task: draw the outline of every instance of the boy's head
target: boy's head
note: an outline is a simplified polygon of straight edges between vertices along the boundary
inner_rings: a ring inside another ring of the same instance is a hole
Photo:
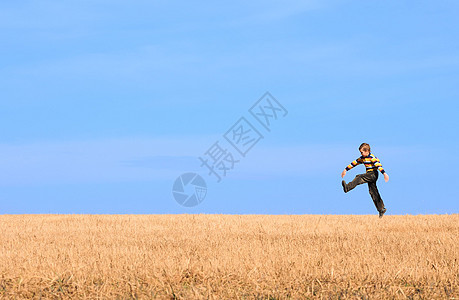
[[[366,143],[362,143],[359,147],[359,150],[362,156],[366,157],[367,156],[370,154],[370,145]]]

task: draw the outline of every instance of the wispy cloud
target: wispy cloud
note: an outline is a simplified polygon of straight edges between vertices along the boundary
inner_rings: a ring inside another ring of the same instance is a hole
[[[310,11],[316,10],[324,6],[323,2],[312,0],[306,1],[289,0],[285,1],[254,1],[246,2],[246,13],[242,17],[231,20],[228,24],[233,26],[237,25],[237,26],[253,24],[264,24],[282,20],[284,19]]]
[[[196,137],[132,138],[80,141],[47,142],[28,144],[0,145],[0,185],[7,186],[35,185],[67,183],[91,183],[145,181],[174,179],[183,172],[191,171],[206,174],[207,170],[201,167],[198,159],[218,137],[212,136],[194,136]],[[328,176],[339,173],[356,155],[355,147],[347,145],[317,145],[265,146],[257,146],[230,171],[227,176],[236,179],[265,178],[275,178],[297,176]],[[404,163],[408,156],[417,158],[416,162],[423,163],[434,150],[415,147],[380,148],[379,149],[389,164]]]
[[[198,165],[197,155],[204,150],[202,146],[210,137],[197,136],[199,137],[167,138],[148,139],[144,138],[133,138],[81,141],[46,142],[15,145],[0,145],[0,164],[2,171],[0,175],[0,185],[17,185],[61,183],[96,182],[138,181],[173,178],[181,172]]]

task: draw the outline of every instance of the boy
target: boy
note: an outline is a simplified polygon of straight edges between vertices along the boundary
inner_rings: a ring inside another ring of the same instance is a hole
[[[366,173],[357,175],[354,180],[346,184],[345,180],[342,180],[342,184],[344,192],[346,193],[353,189],[358,185],[368,182],[369,192],[377,209],[379,213],[379,217],[382,218],[382,217],[386,211],[383,200],[382,200],[376,185],[376,182],[378,178],[378,169],[384,176],[385,182],[388,182],[389,178],[388,174],[384,170],[378,158],[370,152],[370,145],[366,143],[362,143],[359,148],[361,156],[349,164],[341,174],[342,179],[346,175],[347,171],[358,165],[363,163],[366,168]]]

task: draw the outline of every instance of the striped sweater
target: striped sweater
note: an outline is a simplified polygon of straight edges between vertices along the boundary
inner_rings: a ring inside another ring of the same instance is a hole
[[[363,163],[365,166],[367,172],[376,170],[377,168],[383,175],[385,172],[379,159],[374,155],[370,153],[367,157],[362,156],[351,162],[346,168],[347,171],[358,165]]]

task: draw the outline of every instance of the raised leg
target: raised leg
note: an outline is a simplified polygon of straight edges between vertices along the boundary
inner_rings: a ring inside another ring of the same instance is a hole
[[[371,182],[372,181],[374,181],[374,175],[369,173],[366,173],[357,175],[356,176],[351,182],[347,183],[348,184],[343,183],[343,188],[345,192],[347,192],[353,189],[358,185]]]

